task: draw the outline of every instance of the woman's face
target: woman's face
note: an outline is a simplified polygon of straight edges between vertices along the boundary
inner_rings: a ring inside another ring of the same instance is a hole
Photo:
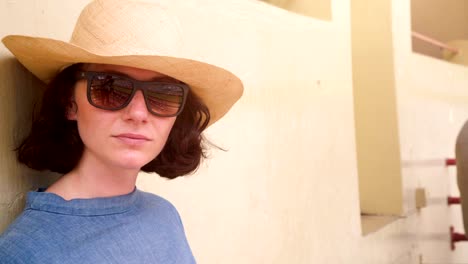
[[[157,156],[165,144],[176,117],[159,117],[149,113],[143,97],[142,91],[137,91],[129,105],[122,109],[116,111],[102,110],[91,105],[87,98],[87,80],[79,80],[75,86],[74,97],[77,109],[68,114],[68,118],[77,121],[79,134],[84,144],[84,150],[81,162],[90,161],[115,168],[138,170]],[[97,72],[111,72],[125,75],[136,80],[145,81],[152,81],[166,77],[162,74],[147,70],[115,65],[87,64],[83,70]]]

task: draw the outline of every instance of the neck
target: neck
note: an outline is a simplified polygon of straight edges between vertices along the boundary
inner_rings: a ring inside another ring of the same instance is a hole
[[[48,192],[54,193],[67,200],[79,198],[89,198],[108,197],[127,194],[134,190],[139,169],[135,169],[121,168],[99,162],[94,159],[87,158],[84,154],[77,167],[63,176],[46,190]]]

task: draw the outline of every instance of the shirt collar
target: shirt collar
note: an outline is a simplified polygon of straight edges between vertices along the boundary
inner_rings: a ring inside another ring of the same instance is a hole
[[[140,191],[135,188],[132,192],[128,194],[110,197],[83,199],[78,199],[66,200],[55,194],[42,191],[41,190],[28,192],[26,203],[26,209],[37,210],[67,215],[88,216],[94,216],[116,214],[123,213],[132,209],[136,202],[139,195]]]

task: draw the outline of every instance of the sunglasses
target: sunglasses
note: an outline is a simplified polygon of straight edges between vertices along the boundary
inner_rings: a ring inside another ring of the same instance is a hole
[[[115,111],[125,108],[131,101],[137,91],[141,89],[148,111],[153,114],[160,117],[174,117],[182,112],[187,96],[189,90],[189,86],[183,83],[179,83],[164,81],[139,81],[120,75],[111,73],[99,72],[80,71],[78,74],[78,79],[87,79],[87,97],[90,104],[101,109]]]

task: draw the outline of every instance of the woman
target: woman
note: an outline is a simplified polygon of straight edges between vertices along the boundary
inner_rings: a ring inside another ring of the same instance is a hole
[[[8,36],[2,41],[23,65],[48,85],[39,115],[35,120],[30,134],[18,147],[18,160],[31,168],[62,173],[62,177],[48,188],[28,193],[26,208],[18,218],[0,237],[0,263],[195,263],[194,258],[186,239],[182,223],[176,210],[169,202],[158,196],[140,191],[135,188],[138,171],[155,172],[164,177],[173,178],[191,173],[197,168],[204,155],[202,131],[224,115],[240,97],[243,89],[241,81],[230,72],[215,66],[194,60],[197,56],[181,38],[177,16],[168,6],[125,0],[97,0],[89,4],[82,12],[78,20],[70,42],[23,36]]]

